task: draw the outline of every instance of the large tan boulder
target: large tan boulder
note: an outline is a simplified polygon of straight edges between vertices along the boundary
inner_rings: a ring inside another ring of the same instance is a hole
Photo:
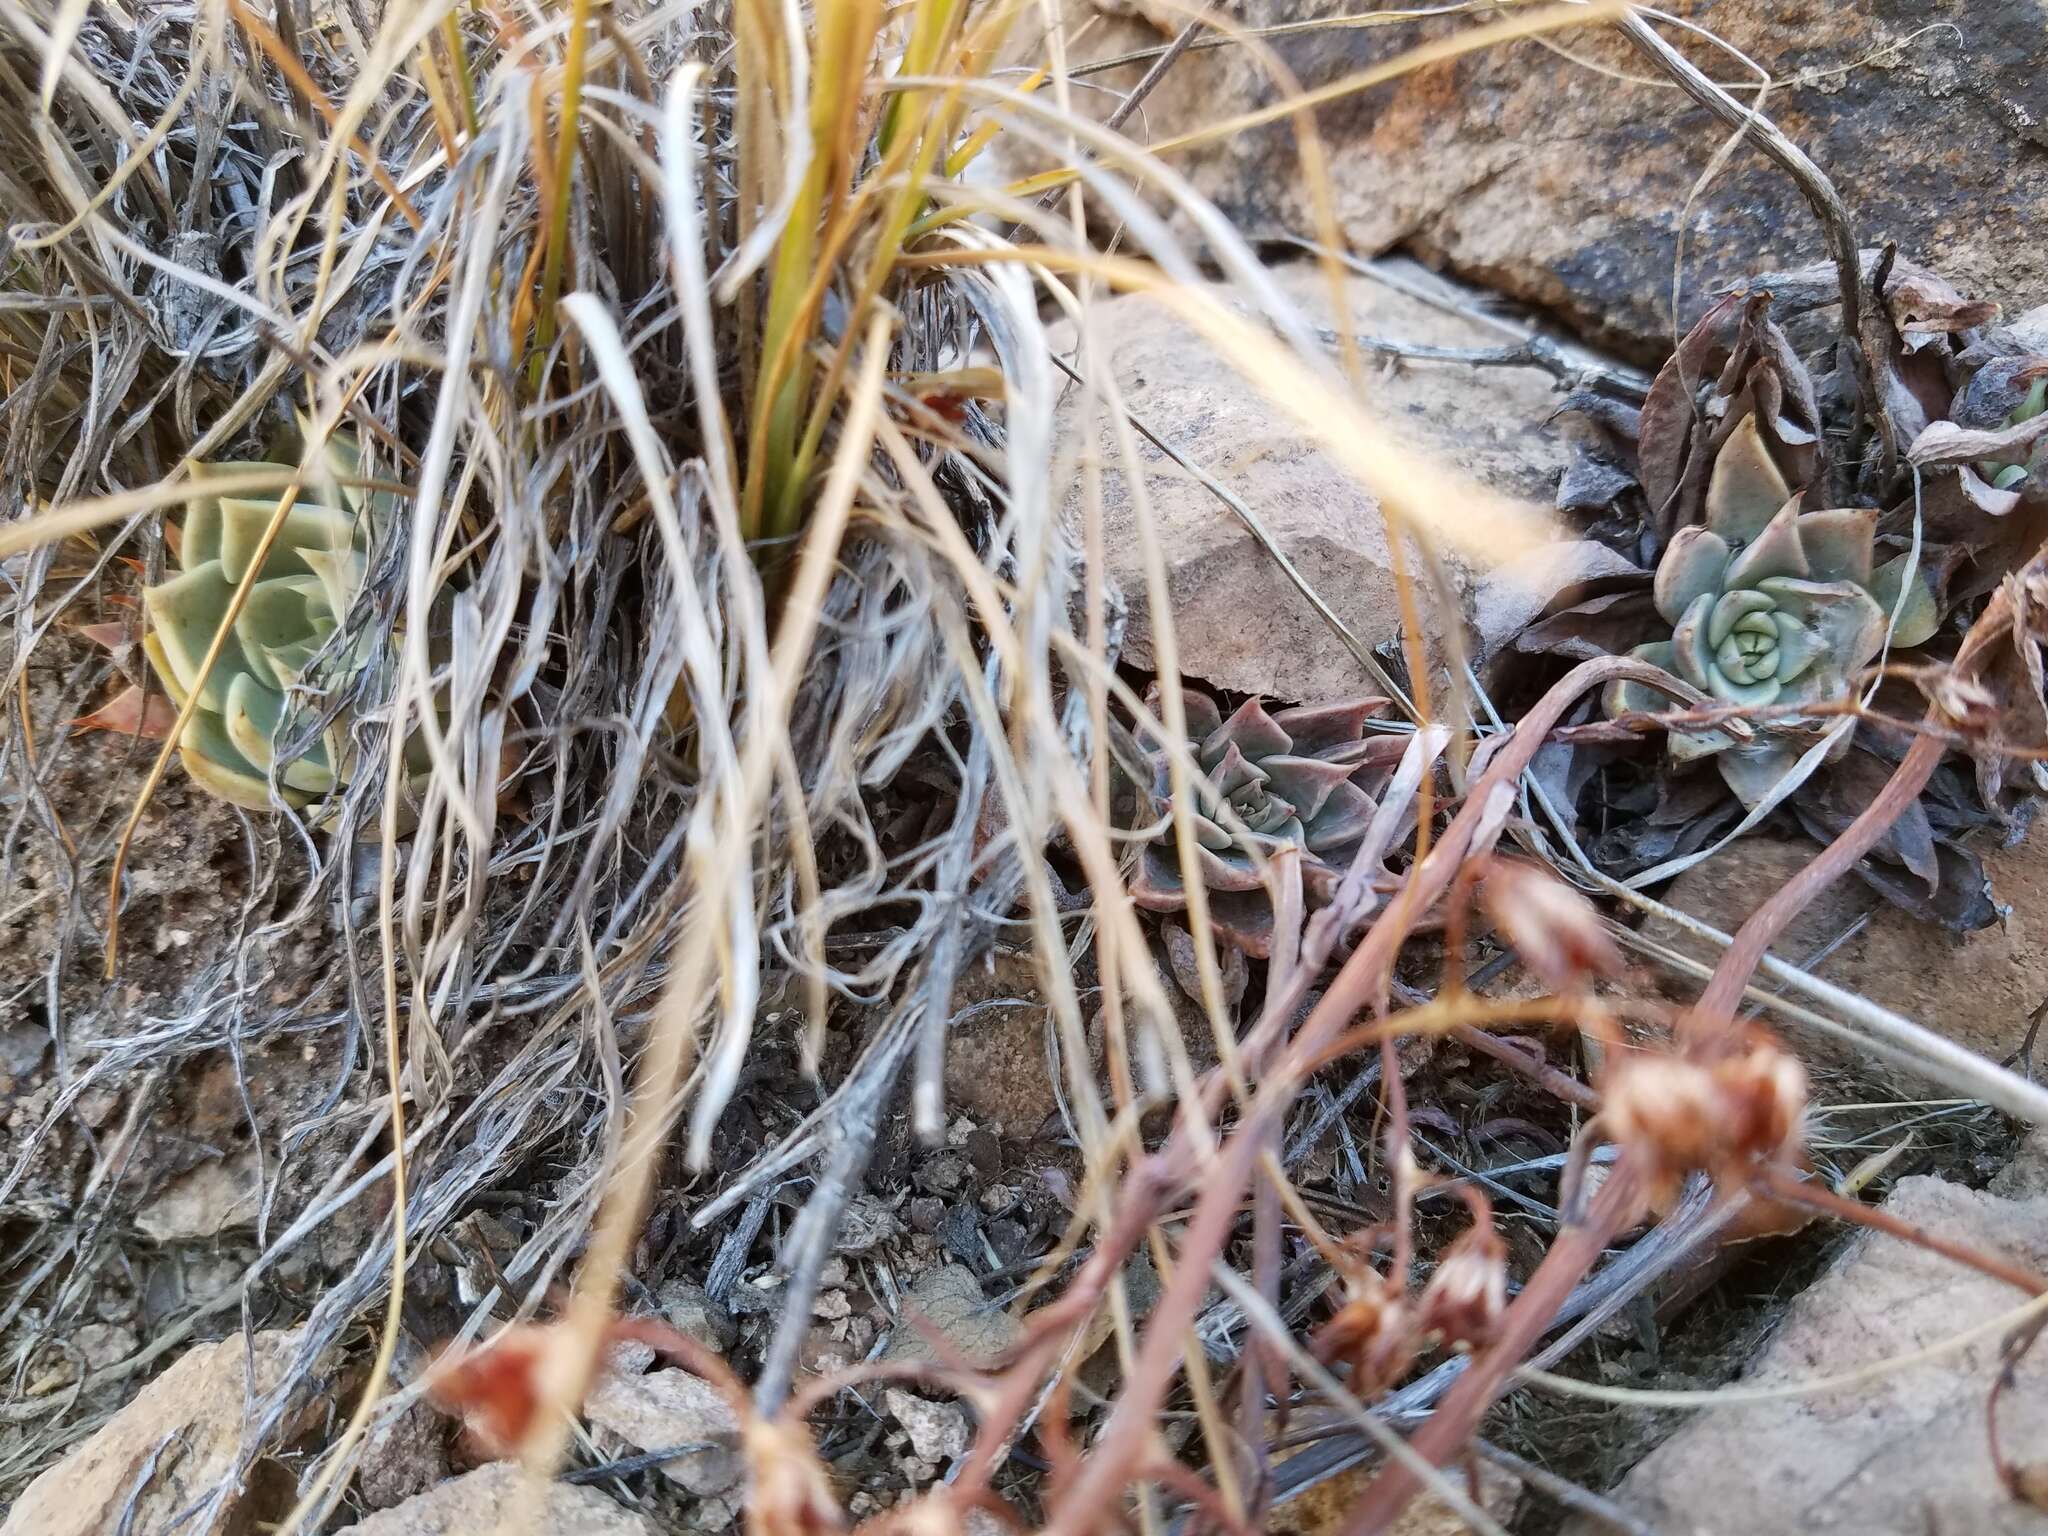
[[[1107,353],[1126,410],[1239,498],[1331,609],[1367,648],[1400,638],[1401,604],[1385,516],[1374,490],[1349,473],[1323,432],[1276,403],[1158,299],[1141,295],[1106,300],[1091,310],[1085,343]],[[1548,511],[1565,453],[1545,422],[1557,402],[1552,379],[1541,370],[1413,360],[1370,367],[1361,403],[1367,416],[1424,464],[1454,473],[1472,493],[1431,509],[1443,519],[1456,622],[1475,624],[1481,649],[1506,639],[1588,560],[1603,570],[1617,563],[1606,551],[1565,540]],[[1183,674],[1217,687],[1297,701],[1315,701],[1375,690],[1368,672],[1237,514],[1161,449],[1139,438],[1136,460],[1163,560]],[[1082,430],[1083,396],[1075,389],[1067,397],[1056,441],[1069,456],[1091,455],[1101,467],[1106,566],[1130,604],[1125,656],[1148,669],[1158,656],[1138,506],[1116,432],[1100,411],[1092,434]],[[1362,275],[1345,285],[1349,323],[1355,333],[1440,347],[1497,348],[1512,338]],[[1335,306],[1319,268],[1295,263],[1276,274],[1311,324],[1335,333]],[[1078,538],[1087,504],[1078,477],[1068,510]],[[1249,318],[1243,297],[1220,283],[1210,292]],[[1431,628],[1440,638],[1445,614],[1436,610]]]
[[[1995,1472],[1984,1405],[1999,1372],[2001,1332],[1982,1329],[2026,1300],[2019,1292],[1939,1255],[1888,1236],[1869,1235],[1791,1305],[1769,1345],[1734,1389],[1785,1388],[1858,1374],[1852,1386],[1705,1409],[1638,1465],[1616,1492],[1617,1501],[1662,1536],[1805,1536],[1821,1531],[1893,1536],[1949,1531],[1977,1536],[2045,1536],[2048,1516],[2011,1498]],[[1988,1193],[1921,1176],[1902,1180],[1885,1204],[1891,1214],[1951,1241],[2010,1255],[2038,1267],[2048,1260],[2048,1203],[2037,1170]],[[2048,1377],[2029,1362],[1999,1401],[1999,1433],[2007,1457],[2037,1467],[2048,1424]],[[1567,1536],[1604,1536],[1605,1527],[1587,1520],[1566,1525]],[[1982,1335],[1965,1347],[1919,1358],[1974,1328]]]

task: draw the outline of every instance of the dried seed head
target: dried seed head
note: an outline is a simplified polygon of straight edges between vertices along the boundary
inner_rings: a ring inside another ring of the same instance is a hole
[[[1623,961],[1596,908],[1585,897],[1537,865],[1521,859],[1493,859],[1477,894],[1481,909],[1529,968],[1554,990],[1564,990],[1594,975],[1611,976],[1620,973]]]
[[[1799,1061],[1762,1030],[1750,1030],[1725,1053],[1708,1061],[1664,1053],[1616,1052],[1603,1085],[1602,1118],[1614,1142],[1645,1148],[1653,1155],[1661,1181],[1667,1182],[1694,1170],[1705,1171],[1724,1184],[1740,1183],[1756,1163],[1782,1159],[1796,1151],[1807,1097],[1807,1077]]]
[[[557,1329],[548,1325],[522,1324],[511,1327],[490,1343],[446,1356],[436,1369],[427,1395],[442,1409],[460,1418],[471,1436],[492,1456],[516,1455],[533,1428],[544,1397],[543,1381],[549,1357],[555,1346]]]
[[[1718,1061],[1713,1069],[1730,1115],[1730,1141],[1749,1158],[1771,1160],[1791,1153],[1798,1144],[1808,1096],[1808,1078],[1800,1061],[1767,1037],[1761,1037],[1744,1053]]]
[[[1966,677],[1951,669],[1943,669],[1922,686],[1933,703],[1961,730],[1976,732],[1988,731],[1999,723],[2002,713],[1998,699],[1992,690],[1974,678]]]
[[[1490,1339],[1507,1304],[1506,1246],[1489,1222],[1480,1220],[1445,1247],[1439,1265],[1424,1289],[1420,1305],[1421,1327],[1451,1342],[1477,1346]]]
[[[1322,1362],[1348,1361],[1352,1374],[1352,1390],[1370,1396],[1389,1386],[1404,1372],[1414,1356],[1418,1331],[1408,1300],[1374,1269],[1362,1268],[1346,1279],[1350,1297],[1311,1339],[1312,1353]]]

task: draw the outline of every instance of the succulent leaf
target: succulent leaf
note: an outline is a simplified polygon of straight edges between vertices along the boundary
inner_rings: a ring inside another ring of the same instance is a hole
[[[1867,509],[1837,509],[1805,513],[1799,521],[1800,540],[1810,574],[1817,581],[1851,581],[1867,587],[1872,577],[1873,541],[1876,525],[1876,513]]]
[[[1706,505],[1706,525],[1733,543],[1753,540],[1788,501],[1792,491],[1761,435],[1754,411],[1744,417],[1720,448],[1709,478]]]
[[[1721,591],[1732,554],[1728,541],[1709,529],[1696,525],[1678,531],[1657,569],[1653,588],[1656,609],[1665,622],[1675,625],[1699,596]]]
[[[1867,588],[1888,617],[1895,612],[1899,614],[1892,638],[1893,646],[1900,648],[1913,648],[1931,639],[1939,626],[1941,615],[1939,605],[1924,576],[1916,573],[1902,611],[1900,607],[1900,597],[1911,552],[1896,557],[1874,571]]]
[[[1331,897],[1378,810],[1373,796],[1391,761],[1365,734],[1366,723],[1385,708],[1386,700],[1374,697],[1268,712],[1259,700],[1249,700],[1225,720],[1212,699],[1189,688],[1183,694],[1190,749],[1203,775],[1186,810],[1195,835],[1196,873],[1208,895],[1211,922],[1220,940],[1261,958],[1271,953],[1273,913],[1262,871],[1247,842],[1265,856],[1291,846],[1300,856],[1305,896],[1315,906]],[[1185,910],[1189,873],[1181,861],[1171,819],[1173,790],[1169,754],[1155,742],[1147,747],[1154,768],[1145,819],[1158,829],[1141,852],[1131,894],[1148,911]]]
[[[1673,702],[1666,694],[1634,680],[1624,679],[1610,684],[1603,693],[1603,709],[1610,717],[1661,712],[1672,707]],[[1667,640],[1650,642],[1636,646],[1629,652],[1630,656],[1675,673],[1677,669],[1673,643]]]

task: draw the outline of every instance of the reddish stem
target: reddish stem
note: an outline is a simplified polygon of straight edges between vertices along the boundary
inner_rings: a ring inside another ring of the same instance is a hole
[[[2030,1295],[2048,1294],[2048,1278],[2021,1262],[1944,1238],[1879,1207],[1869,1206],[1843,1196],[1823,1184],[1802,1179],[1779,1167],[1766,1167],[1751,1178],[1752,1190],[1768,1199],[1799,1206],[1838,1219],[1855,1223],[1920,1246]]]
[[[1726,1028],[1760,961],[1788,924],[1880,841],[1898,817],[1917,799],[1947,749],[1937,735],[1919,734],[1883,790],[1832,844],[1752,913],[1715,970],[1693,1011],[1680,1023],[1682,1037]]]
[[[1465,1444],[1516,1363],[1541,1334],[1552,1314],[1594,1261],[1617,1224],[1631,1214],[1641,1185],[1635,1157],[1625,1154],[1604,1185],[1586,1227],[1563,1233],[1509,1311],[1500,1337],[1452,1389],[1412,1443],[1431,1462],[1441,1466]],[[1881,794],[1807,869],[1759,908],[1743,926],[1709,983],[1687,1024],[1695,1036],[1728,1026],[1733,1010],[1761,958],[1791,918],[1873,846],[1924,786],[1948,746],[1939,733],[1948,723],[1937,705],[1928,711],[1928,730],[1918,736]],[[2046,545],[2017,576],[1995,592],[1965,638],[1950,672],[1960,678],[1974,678],[2013,625],[2011,590],[2040,576],[2048,557]],[[1417,1481],[1404,1465],[1392,1463],[1377,1476],[1355,1508],[1346,1536],[1376,1536],[1397,1516],[1416,1491]],[[1958,1256],[1964,1262],[1982,1265],[1984,1255]]]
[[[1499,747],[1444,834],[1371,926],[1272,1071],[1261,1071],[1347,918],[1332,906],[1317,915],[1289,984],[1268,1000],[1263,1018],[1244,1042],[1241,1058],[1246,1076],[1261,1086],[1230,1138],[1204,1161],[1183,1121],[1166,1148],[1133,1170],[1149,1177],[1128,1191],[1116,1219],[1120,1234],[1148,1225],[1182,1184],[1169,1170],[1200,1181],[1202,1194],[1180,1244],[1179,1262],[1147,1325],[1129,1377],[1091,1455],[1083,1460],[1073,1484],[1048,1512],[1046,1536],[1074,1536],[1104,1528],[1104,1514],[1122,1493],[1156,1428],[1157,1409],[1179,1368],[1183,1335],[1209,1289],[1208,1266],[1221,1251],[1238,1213],[1257,1147],[1290,1102],[1318,1055],[1357,1015],[1383,997],[1389,969],[1416,915],[1430,909],[1460,870],[1495,792],[1515,784],[1560,718],[1584,693],[1618,677],[1633,678],[1695,702],[1701,696],[1660,669],[1626,657],[1602,657],[1580,664],[1551,688]],[[1077,1291],[1102,1280],[1121,1262],[1123,1247],[1106,1239],[1076,1282]],[[1225,1086],[1218,1077],[1208,1086],[1217,1106]],[[1618,1169],[1606,1188],[1623,1185]]]

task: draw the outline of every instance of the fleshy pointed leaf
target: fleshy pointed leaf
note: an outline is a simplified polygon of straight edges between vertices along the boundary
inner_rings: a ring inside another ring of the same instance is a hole
[[[1274,936],[1274,912],[1270,901],[1264,894],[1215,892],[1209,903],[1210,926],[1220,943],[1237,948],[1252,958],[1266,959],[1271,955]]]
[[[1608,685],[1602,696],[1603,711],[1610,717],[1665,712],[1675,707],[1675,701],[1657,689],[1630,679],[1622,679]],[[1671,672],[1676,671],[1672,642],[1658,641],[1637,646],[1628,654]]]
[[[1739,622],[1747,616],[1769,611],[1773,601],[1763,593],[1747,590],[1729,590],[1716,599],[1709,613],[1706,631],[1706,644],[1710,651],[1718,652]]]
[[[1281,754],[1267,758],[1261,765],[1269,777],[1272,787],[1292,805],[1305,823],[1313,821],[1321,812],[1333,789],[1347,781],[1353,769],[1350,764]]]
[[[217,561],[173,578],[144,592],[145,607],[160,655],[181,694],[190,692],[232,597],[233,586]],[[217,712],[224,704],[231,677],[248,669],[236,637],[230,633],[200,692],[202,708]]]
[[[142,644],[145,655],[158,679],[162,683],[176,706],[182,709],[188,696],[187,691],[177,677],[175,670],[163,649],[160,637],[153,633],[145,633]]]
[[[255,471],[278,471],[288,474],[295,473],[298,466],[272,462],[255,461],[223,465],[195,464],[192,470],[193,483],[202,491],[189,500],[176,551],[181,568],[190,571],[222,557],[223,521],[219,497],[202,493],[205,482],[222,474]]]
[[[1304,844],[1311,853],[1326,855],[1355,842],[1365,834],[1378,810],[1373,799],[1355,785],[1344,781],[1336,786],[1316,818],[1305,825]]]
[[[1706,496],[1706,525],[1733,543],[1745,543],[1757,536],[1791,497],[1791,489],[1760,433],[1754,411],[1735,428],[1716,454]]]
[[[1889,619],[1894,610],[1900,613],[1891,637],[1894,648],[1909,649],[1921,645],[1932,638],[1939,626],[1941,609],[1926,581],[1925,562],[1915,576],[1903,610],[1899,606],[1899,598],[1911,552],[1896,557],[1874,571],[1866,588]]]
[[[1176,861],[1169,850],[1170,844],[1163,838],[1144,844],[1129,884],[1129,893],[1134,904],[1146,911],[1169,912],[1183,910],[1186,904],[1185,887]]]
[[[1197,810],[1190,817],[1197,845],[1215,852],[1237,847],[1235,835],[1218,820]]]
[[[321,506],[295,505],[286,513],[282,526],[263,563],[260,580],[315,574],[306,557],[309,552],[339,553],[349,549],[355,524],[347,513]],[[229,581],[239,583],[252,564],[278,508],[276,502],[222,498],[219,502],[222,525],[220,563]]]
[[[227,736],[243,759],[257,772],[268,775],[274,761],[273,738],[283,712],[281,695],[262,687],[246,674],[235,680],[220,716]]]
[[[1298,706],[1274,713],[1273,720],[1290,739],[1289,753],[1298,757],[1311,757],[1359,743],[1364,734],[1366,723],[1382,714],[1390,701],[1381,696],[1363,696],[1321,706]]]
[[[1689,607],[1675,626],[1671,643],[1675,671],[1683,679],[1703,691],[1712,691],[1712,648],[1708,641],[1708,624],[1717,600],[1713,594],[1701,594]]]
[[[1867,586],[1872,576],[1876,514],[1873,510],[1852,508],[1808,512],[1799,519],[1799,534],[1811,579],[1822,581],[1850,581]]]
[[[259,581],[251,591],[236,624],[236,636],[253,671],[272,689],[285,689],[296,679],[298,667],[277,665],[277,655],[303,643],[314,630],[312,604],[324,615],[326,608],[325,588],[318,577],[312,575]]]
[[[300,559],[321,582],[326,598],[328,614],[337,619],[345,615],[353,603],[364,579],[365,564],[363,556],[353,549],[333,550],[306,547],[299,552]]]
[[[1673,762],[1683,764],[1727,751],[1737,745],[1733,737],[1716,728],[1674,729],[1667,734],[1667,753]]]
[[[1789,684],[1806,673],[1809,668],[1817,664],[1826,665],[1829,658],[1818,636],[1807,629],[1789,614],[1773,611],[1770,618],[1778,632],[1778,659],[1775,674],[1781,683]]]
[[[1719,755],[1718,765],[1725,781],[1745,807],[1753,807],[1762,802],[1799,760],[1804,750],[1802,744],[1780,738],[1766,737],[1756,742],[1724,751]]]
[[[1667,623],[1675,625],[1700,596],[1721,593],[1731,557],[1730,544],[1718,534],[1695,524],[1679,531],[1673,538],[1655,573],[1654,599],[1658,613]]]
[[[221,715],[203,710],[193,715],[180,740],[180,756],[192,778],[211,794],[248,809],[265,810],[272,808],[266,777],[244,758],[227,733]]]
[[[1235,745],[1248,757],[1256,759],[1287,750],[1291,745],[1288,736],[1257,699],[1247,701],[1214,733],[1203,742],[1200,752],[1201,760],[1206,764],[1220,763],[1230,746]]]
[[[222,717],[229,739],[252,767],[267,774],[275,761],[275,740],[283,718],[283,697],[246,676],[236,679]],[[307,753],[284,764],[277,777],[292,788],[317,793],[332,791],[335,781],[327,742],[317,740]]]
[[[1758,533],[1753,541],[1741,550],[1730,563],[1726,579],[1728,589],[1752,589],[1762,580],[1774,577],[1809,578],[1812,573],[1803,545],[1799,497],[1787,501]]]
[[[1222,715],[1215,701],[1205,692],[1183,687],[1181,691],[1185,719],[1189,738],[1196,741],[1205,740],[1222,726]]]
[[[1760,709],[1778,702],[1783,690],[1783,685],[1776,676],[1768,676],[1746,683],[1732,678],[1716,667],[1714,674],[1714,685],[1710,690],[1720,699],[1743,708]]]
[[[1218,794],[1227,799],[1249,786],[1264,784],[1269,777],[1263,767],[1252,762],[1234,741],[1228,741],[1225,747],[1223,757],[1209,773]]]
[[[1775,601],[1777,608],[1811,632],[1831,663],[1825,671],[1838,673],[1845,680],[1870,663],[1880,648],[1887,616],[1867,591],[1848,582],[1824,583],[1773,577],[1760,585]]]
[[[1240,843],[1234,840],[1223,850],[1198,849],[1201,878],[1206,889],[1212,892],[1227,891],[1263,891],[1264,884],[1258,869]],[[1272,839],[1276,845],[1281,839]]]

